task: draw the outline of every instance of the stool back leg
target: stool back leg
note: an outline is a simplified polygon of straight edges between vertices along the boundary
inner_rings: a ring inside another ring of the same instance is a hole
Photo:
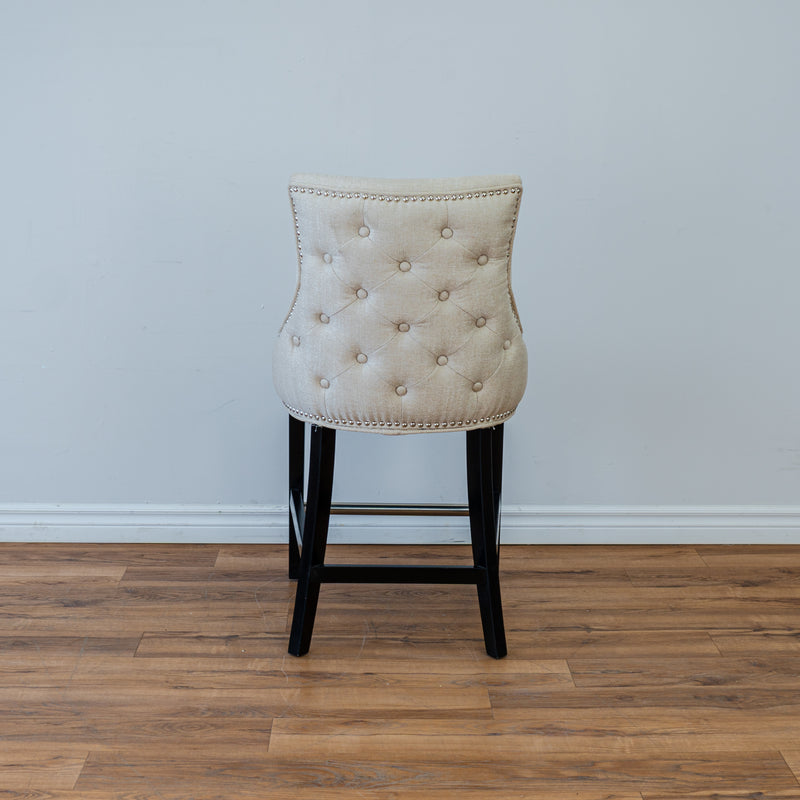
[[[489,655],[495,658],[503,658],[507,652],[499,582],[499,521],[502,475],[503,425],[467,431],[467,471],[470,524],[474,565],[485,569],[485,579],[478,584],[478,596],[486,650]]]
[[[319,568],[323,566],[327,540],[333,484],[335,448],[335,429],[311,425],[308,491],[303,528],[302,547],[289,647],[289,654],[300,656],[308,652],[312,635],[320,588]]]
[[[304,507],[304,484],[305,476],[304,471],[305,449],[305,423],[289,415],[289,457],[288,461],[289,499],[288,573],[290,579],[297,579],[300,563],[300,548],[298,542],[303,533]]]

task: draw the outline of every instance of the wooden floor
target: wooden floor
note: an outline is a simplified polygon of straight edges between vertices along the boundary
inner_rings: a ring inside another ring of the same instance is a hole
[[[510,656],[499,662],[484,656],[475,587],[324,586],[311,653],[300,660],[285,654],[293,585],[285,576],[285,552],[278,546],[42,545],[0,544],[0,800],[78,800],[334,798],[654,800],[669,798],[746,798],[800,800],[800,547],[506,547],[501,557]],[[461,548],[359,548],[329,547],[336,561],[376,561],[390,557],[438,563],[466,556]]]

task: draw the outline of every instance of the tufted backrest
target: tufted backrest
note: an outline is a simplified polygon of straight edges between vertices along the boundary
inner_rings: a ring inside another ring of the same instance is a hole
[[[510,284],[511,252],[522,189],[518,176],[415,180],[340,178],[315,175],[294,175],[289,190],[296,231],[299,264],[297,291],[273,351],[273,377],[277,392],[292,415],[324,426],[390,433],[415,433],[486,427],[503,421],[513,413],[527,385],[527,354]]]

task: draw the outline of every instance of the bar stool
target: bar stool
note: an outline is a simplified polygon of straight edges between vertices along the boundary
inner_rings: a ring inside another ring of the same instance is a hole
[[[486,652],[501,659],[507,652],[499,582],[499,519],[502,479],[503,427],[523,396],[527,378],[527,353],[510,282],[510,261],[522,188],[519,176],[505,175],[448,179],[392,180],[300,174],[292,177],[289,189],[298,253],[298,285],[289,311],[272,352],[275,389],[289,412],[289,575],[298,580],[288,652],[299,657],[308,652],[322,582],[385,583],[465,583],[476,584]],[[466,432],[468,506],[356,506],[332,502],[336,429],[398,435]],[[325,553],[330,513],[404,513],[468,513],[474,565],[470,566],[326,565]],[[307,492],[304,498],[306,424],[311,426]]]

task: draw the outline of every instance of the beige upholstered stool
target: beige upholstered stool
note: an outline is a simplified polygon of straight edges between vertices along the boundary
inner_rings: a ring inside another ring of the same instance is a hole
[[[288,652],[298,656],[308,652],[321,582],[476,583],[487,652],[498,659],[506,654],[498,572],[498,555],[503,423],[513,414],[523,394],[527,377],[527,354],[510,284],[511,252],[522,189],[519,177],[506,175],[451,179],[397,180],[294,175],[289,192],[294,217],[299,263],[297,290],[273,351],[274,386],[290,413],[290,576],[299,578]],[[324,560],[329,514],[338,510],[360,510],[331,503],[336,429],[393,434],[467,432],[468,507],[392,507],[391,512],[469,513],[474,567],[400,567],[325,565]],[[311,423],[311,444],[307,498],[303,499],[305,422]],[[302,552],[296,539],[302,531]]]

